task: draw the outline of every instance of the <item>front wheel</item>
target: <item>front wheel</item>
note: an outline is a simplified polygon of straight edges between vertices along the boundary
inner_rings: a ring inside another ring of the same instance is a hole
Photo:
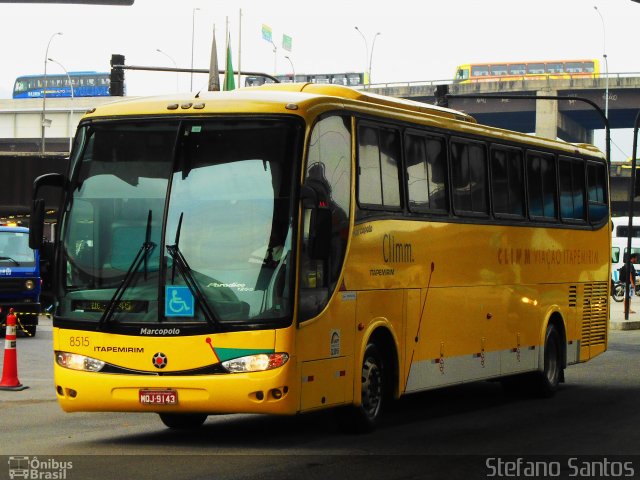
[[[208,414],[186,414],[164,413],[160,413],[159,416],[164,425],[172,429],[192,429],[201,427],[207,418]]]
[[[350,407],[339,412],[341,413],[340,420],[342,429],[356,433],[364,433],[372,431],[377,424],[382,412],[386,387],[383,361],[376,344],[372,343],[367,345],[364,353],[361,374],[361,402],[359,406]]]

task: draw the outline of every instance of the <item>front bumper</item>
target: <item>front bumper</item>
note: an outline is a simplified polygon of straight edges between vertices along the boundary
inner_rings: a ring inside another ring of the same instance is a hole
[[[184,376],[93,373],[68,369],[55,364],[54,369],[54,376],[58,402],[63,410],[68,412],[83,411],[152,412],[161,413],[169,412],[218,414],[233,413],[255,413],[292,414],[298,411],[299,406],[295,399],[299,396],[294,381],[295,361],[290,360],[283,367],[267,371],[237,374],[193,375]],[[140,403],[139,394],[141,390],[168,390],[176,390],[178,399],[177,405],[149,405]]]

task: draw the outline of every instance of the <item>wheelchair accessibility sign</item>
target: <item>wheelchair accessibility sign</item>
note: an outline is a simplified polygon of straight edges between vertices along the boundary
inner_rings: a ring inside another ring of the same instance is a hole
[[[193,293],[185,286],[165,286],[165,317],[193,317],[195,314],[195,303]]]

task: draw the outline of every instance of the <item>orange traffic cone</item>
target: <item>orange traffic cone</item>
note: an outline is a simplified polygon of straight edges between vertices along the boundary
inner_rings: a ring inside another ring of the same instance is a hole
[[[21,384],[17,376],[17,361],[16,338],[16,317],[11,308],[7,318],[5,345],[3,369],[2,378],[0,382],[0,390],[5,390],[20,391],[29,388]]]

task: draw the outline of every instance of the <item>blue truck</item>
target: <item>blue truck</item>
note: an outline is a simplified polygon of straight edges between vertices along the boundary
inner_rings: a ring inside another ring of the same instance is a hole
[[[38,315],[41,309],[40,300],[41,285],[39,252],[29,248],[29,232],[27,228],[14,226],[0,226],[0,335],[4,336],[6,332],[6,317],[12,307],[18,319],[18,330],[22,329],[29,336],[35,335],[38,323]]]

